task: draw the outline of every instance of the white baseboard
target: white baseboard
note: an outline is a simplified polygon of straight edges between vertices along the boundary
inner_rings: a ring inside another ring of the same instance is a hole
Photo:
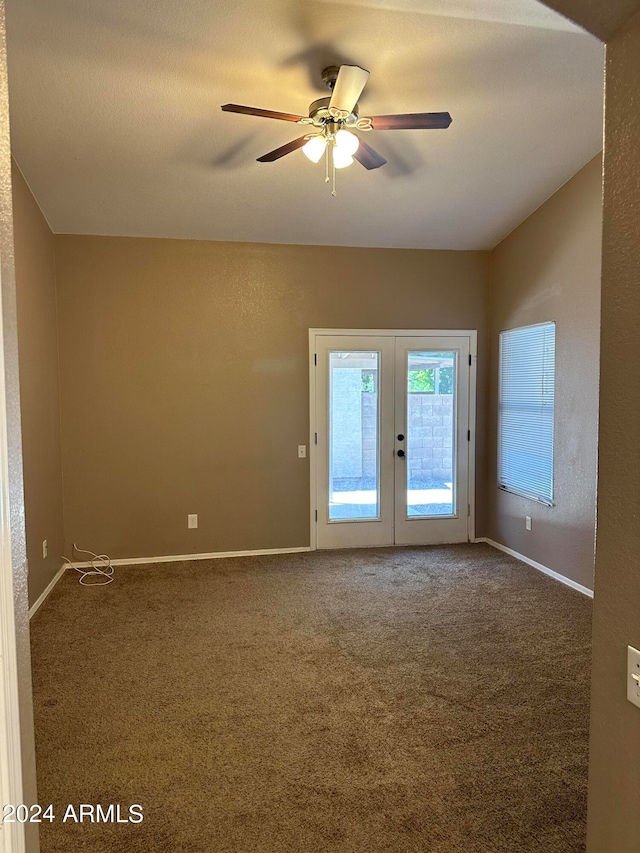
[[[198,560],[218,559],[249,556],[259,556],[309,552],[311,550],[309,546],[275,549],[264,549],[237,551],[203,553],[176,555],[170,555],[150,557],[122,558],[111,559],[111,566],[121,566],[175,562],[180,562]],[[64,567],[81,568],[91,568],[91,562],[67,562]]]
[[[153,557],[119,558],[110,560],[113,566],[121,566],[190,561],[195,560],[218,559],[248,556],[259,556],[309,552],[313,550],[308,546],[274,549],[264,549],[177,555],[166,555]],[[473,543],[485,543],[511,556],[590,598],[594,595],[592,590],[560,574],[516,551],[493,540],[485,537],[472,539]],[[67,568],[91,568],[91,562],[74,562],[64,564],[29,610],[29,619],[33,616],[42,605],[60,579]]]
[[[547,575],[590,598],[594,597],[593,591],[586,587],[560,574],[516,551],[489,538],[482,537],[472,540],[476,543],[485,543],[509,555]]]
[[[44,602],[62,576],[68,565],[65,563],[58,571],[52,580],[30,608],[29,611],[29,618],[30,620]]]

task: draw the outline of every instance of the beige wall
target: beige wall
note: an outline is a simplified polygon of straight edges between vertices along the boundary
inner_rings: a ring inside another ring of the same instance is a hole
[[[544,4],[566,17],[574,21],[604,42],[609,38],[638,7],[638,0],[584,0],[545,0]]]
[[[59,304],[66,540],[118,557],[305,546],[309,544],[309,461],[297,459],[297,444],[308,444],[308,328],[478,328],[481,363],[485,364],[488,253],[358,249],[146,239],[61,236],[55,238]],[[187,530],[186,514],[199,514],[199,530]],[[483,442],[484,409],[480,410],[479,443]]]
[[[597,544],[596,551],[593,648],[591,739],[589,779],[588,853],[636,853],[638,849],[638,808],[640,801],[640,711],[626,700],[626,644],[640,648],[640,619],[637,611],[640,600],[640,445],[637,425],[640,421],[640,233],[640,113],[637,106],[640,89],[640,10],[614,32],[613,22],[640,5],[637,0],[611,0],[606,4],[593,0],[545,0],[548,4],[607,40],[605,122],[601,336]],[[611,15],[611,26],[601,30],[603,10]]]
[[[626,645],[640,648],[640,410],[640,111],[637,104],[640,91],[640,12],[612,38],[607,47],[602,304],[602,332],[598,520],[593,648],[592,709],[588,853],[636,853],[640,848],[638,821],[640,810],[640,710],[626,700]]]
[[[602,170],[600,157],[593,160],[520,226],[491,253],[491,284],[490,297],[491,343],[488,446],[487,509],[487,536],[593,590],[594,561],[601,263]],[[556,320],[556,408],[554,446],[554,507],[550,507],[497,489],[497,391],[499,330]],[[525,518],[532,517],[532,531],[526,531]]]
[[[55,271],[53,235],[15,163],[12,174],[13,182],[14,231],[17,296],[19,358],[21,386],[21,408],[27,552],[29,568],[29,599],[32,604],[44,590],[62,564],[61,556],[63,549],[62,482]],[[48,541],[48,558],[43,560],[42,541]]]

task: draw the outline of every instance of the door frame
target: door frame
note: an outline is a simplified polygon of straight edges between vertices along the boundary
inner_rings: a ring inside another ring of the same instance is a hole
[[[9,804],[19,805],[24,801],[23,788],[18,662],[11,540],[11,510],[9,498],[9,461],[5,375],[4,338],[2,308],[0,303],[0,755],[6,756],[6,760],[0,762],[0,805]],[[25,824],[16,822],[0,826],[0,849],[5,853],[24,853],[26,846]]]
[[[316,377],[317,373],[316,336],[329,336],[369,337],[373,336],[392,337],[455,337],[468,338],[471,358],[469,377],[469,396],[468,403],[470,440],[468,442],[468,471],[469,483],[468,500],[469,504],[468,527],[468,541],[475,541],[475,515],[476,507],[475,492],[476,470],[476,398],[477,376],[477,330],[460,330],[370,329],[329,329],[311,328],[309,332],[309,421],[310,427],[309,440],[310,490],[310,550],[317,550],[317,484],[318,480],[317,463],[318,459],[317,446]]]

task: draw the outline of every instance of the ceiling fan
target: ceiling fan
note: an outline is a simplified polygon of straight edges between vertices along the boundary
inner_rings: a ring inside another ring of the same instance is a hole
[[[276,119],[313,127],[314,132],[302,136],[258,158],[258,162],[273,162],[301,148],[310,161],[318,163],[324,154],[326,163],[325,181],[329,182],[329,170],[333,172],[333,186],[332,195],[335,195],[335,170],[349,166],[355,159],[368,170],[377,169],[388,161],[352,131],[366,132],[374,130],[411,129],[447,129],[453,120],[448,112],[402,114],[367,117],[360,118],[358,100],[369,77],[369,72],[355,65],[328,66],[322,73],[322,79],[331,91],[331,96],[318,99],[309,106],[309,116],[279,112],[233,104],[222,105],[221,109],[225,111]]]

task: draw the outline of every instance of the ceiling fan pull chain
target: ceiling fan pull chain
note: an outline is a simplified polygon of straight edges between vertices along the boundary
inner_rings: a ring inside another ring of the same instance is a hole
[[[329,151],[330,145],[327,143],[325,147],[325,183],[329,183],[330,178],[329,175]]]
[[[336,174],[335,161],[333,155],[333,147],[332,149],[332,158],[331,156],[332,164],[332,192],[331,194],[334,198],[336,195]]]

